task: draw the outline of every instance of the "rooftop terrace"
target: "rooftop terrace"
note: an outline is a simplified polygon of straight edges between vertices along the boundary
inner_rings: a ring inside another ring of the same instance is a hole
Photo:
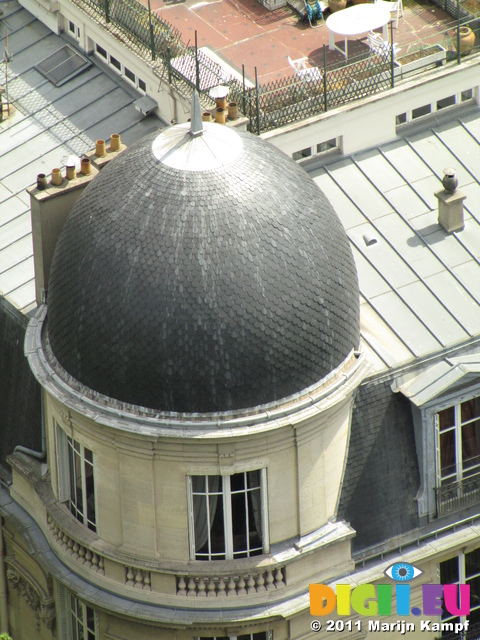
[[[257,66],[258,80],[262,84],[293,74],[286,57],[296,58],[307,56],[311,66],[323,66],[323,45],[327,45],[327,67],[345,63],[343,56],[336,51],[328,51],[328,29],[325,24],[314,29],[299,19],[299,15],[289,6],[271,11],[264,7],[256,0],[187,0],[183,1],[151,0],[151,7],[160,17],[175,26],[181,33],[185,42],[193,44],[196,30],[199,47],[207,46],[230,65],[240,71],[244,64],[247,77],[253,80]],[[394,29],[394,40],[401,48],[400,57],[436,43],[453,52],[455,43],[451,32],[457,23],[447,12],[429,0],[404,0],[404,17],[399,20],[398,29]],[[368,55],[369,49],[365,34],[349,41],[349,63]],[[331,14],[328,9],[325,14],[327,18]],[[141,0],[146,5],[148,0]]]

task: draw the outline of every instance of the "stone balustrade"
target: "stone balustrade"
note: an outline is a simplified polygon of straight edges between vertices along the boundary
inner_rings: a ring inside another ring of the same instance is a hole
[[[286,566],[273,565],[267,568],[256,568],[250,571],[246,570],[233,573],[206,575],[194,575],[190,573],[175,574],[176,596],[210,597],[243,596],[276,590],[286,586]],[[77,562],[92,571],[103,576],[105,575],[105,557],[99,553],[82,544],[62,529],[48,513],[47,522],[53,539],[64,552],[69,555]],[[145,591],[152,592],[152,574],[173,573],[170,571],[155,571],[130,565],[119,563],[123,568],[124,586]]]
[[[82,564],[91,570],[101,575],[105,575],[104,566],[104,558],[97,553],[91,551],[89,548],[82,545],[77,541],[62,530],[50,515],[47,515],[47,522],[53,538],[64,550],[67,554],[71,555],[73,559]]]
[[[133,567],[125,567],[126,577],[125,582],[126,586],[130,586],[131,587],[148,591],[151,591],[151,573],[150,571],[137,568]]]
[[[240,573],[237,575],[233,574],[216,576],[199,576],[185,575],[177,576],[176,580],[177,588],[177,595],[207,597],[238,596],[246,595],[278,589],[286,586],[285,575],[285,567],[276,566],[263,571],[258,571],[246,574]]]

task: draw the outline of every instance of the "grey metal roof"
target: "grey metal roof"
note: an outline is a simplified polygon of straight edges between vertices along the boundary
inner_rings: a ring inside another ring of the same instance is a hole
[[[59,237],[52,264],[48,298],[48,333],[54,354],[69,374],[89,388],[121,401],[167,412],[208,413],[254,407],[282,399],[310,387],[339,366],[359,342],[358,282],[347,236],[330,204],[304,171],[276,147],[248,133],[227,130],[219,124],[207,123],[199,141],[182,125],[148,136],[116,158],[90,183],[72,210]],[[232,152],[231,162],[223,147],[226,140]],[[198,158],[204,158],[204,170],[198,170]],[[191,159],[183,158],[186,145]],[[180,143],[171,133],[180,133]]]
[[[361,300],[361,333],[378,357],[377,365],[380,370],[407,363],[467,342],[480,335],[480,109],[476,106],[469,106],[440,118],[424,121],[423,126],[412,127],[403,137],[380,147],[332,162],[322,168],[312,170],[311,175],[330,200],[344,225],[351,242],[359,276]],[[438,204],[433,192],[440,190],[444,167],[456,167],[460,188],[467,196],[465,203],[465,230],[448,235],[438,224]],[[367,246],[364,235],[377,238],[377,242]]]
[[[132,104],[140,95],[112,72],[107,72],[92,58],[95,65],[58,89],[33,68],[36,63],[56,51],[65,44],[65,40],[57,36],[16,2],[1,5],[4,14],[0,22],[0,51],[3,57],[8,29],[8,50],[13,57],[8,66],[9,96],[15,108],[11,116],[0,123],[0,291],[16,308],[27,312],[35,306],[35,293],[29,197],[24,190],[35,182],[37,173],[50,174],[52,167],[62,166],[69,155],[80,155],[94,147],[94,141],[116,132],[121,134],[123,142],[127,144],[164,125],[155,115],[144,119]],[[0,76],[2,83],[5,76],[5,65],[3,60],[0,64]]]

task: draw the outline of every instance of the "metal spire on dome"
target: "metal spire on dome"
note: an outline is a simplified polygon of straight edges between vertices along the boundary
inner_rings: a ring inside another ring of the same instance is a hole
[[[193,93],[191,105],[191,119],[190,134],[194,137],[202,135],[204,130],[203,126],[200,103],[198,91],[194,89]]]

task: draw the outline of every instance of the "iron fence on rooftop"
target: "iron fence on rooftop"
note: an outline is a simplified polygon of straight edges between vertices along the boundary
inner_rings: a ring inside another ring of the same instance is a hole
[[[85,5],[102,16],[106,22],[114,25],[122,32],[129,37],[140,47],[150,54],[153,61],[157,58],[166,59],[168,47],[173,55],[178,55],[185,47],[182,41],[180,31],[151,11],[137,0],[79,0],[80,6]]]
[[[250,132],[259,134],[318,114],[393,87],[397,79],[432,63],[440,64],[449,58],[461,63],[459,28],[469,23],[476,34],[477,48],[480,42],[480,16],[474,16],[468,8],[474,0],[432,0],[452,15],[452,23],[444,34],[445,47],[433,42],[420,43],[418,51],[408,51],[395,59],[393,49],[382,55],[367,55],[340,65],[328,66],[325,45],[322,65],[316,73],[305,77],[289,76],[264,84],[247,87],[243,69],[243,81],[234,77],[197,47],[195,33],[195,45],[185,44],[178,29],[152,12],[138,0],[73,0],[84,10],[101,15],[107,24],[115,25],[117,37],[130,43],[145,56],[160,64],[155,65],[156,73],[187,97],[194,87],[207,99],[211,88],[222,84],[229,88],[228,100],[237,103],[240,114],[247,117]],[[391,28],[390,41],[394,40]]]
[[[260,85],[249,91],[247,102],[248,106],[249,128],[252,133],[259,134],[293,122],[302,120],[394,86],[393,52],[387,52],[383,55],[374,55],[336,69],[327,69],[325,54],[323,70],[318,69],[316,75],[308,75],[282,78],[264,85]]]

